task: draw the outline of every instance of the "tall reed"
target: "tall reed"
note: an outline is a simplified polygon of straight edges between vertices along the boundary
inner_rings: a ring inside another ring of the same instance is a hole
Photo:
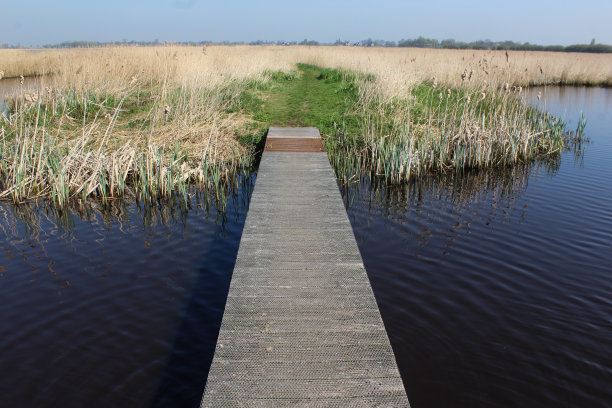
[[[352,182],[364,174],[384,179],[387,183],[397,184],[433,172],[461,171],[489,167],[503,167],[557,155],[569,144],[570,138],[562,121],[546,113],[529,106],[522,97],[518,88],[495,89],[491,87],[471,88],[465,87],[441,89],[435,82],[414,86],[408,98],[388,101],[377,93],[367,93],[367,84],[361,84],[360,111],[363,118],[362,134],[351,134],[339,128],[335,136],[326,139],[326,146],[339,178],[347,182]]]
[[[172,89],[165,85],[151,86],[134,80],[118,92],[101,94],[86,90],[50,88],[35,94],[25,93],[22,88],[9,102],[9,116],[0,120],[0,198],[18,203],[37,198],[46,198],[59,207],[65,207],[71,199],[83,202],[95,197],[103,202],[126,196],[136,197],[140,201],[148,202],[178,196],[186,203],[190,184],[208,189],[219,198],[223,197],[222,191],[235,173],[252,165],[253,152],[237,143],[233,135],[234,123],[232,113],[222,113],[232,108],[235,93],[240,91],[241,84],[231,83],[215,89],[194,90],[181,87]]]
[[[358,133],[345,132],[338,122],[337,134],[325,141],[342,178],[350,179],[365,171],[395,183],[429,172],[506,165],[557,154],[566,142],[562,124],[544,113],[529,108],[518,96],[519,87],[534,84],[571,84],[612,85],[612,56],[562,53],[332,47],[270,47],[224,46],[202,47],[172,46],[166,47],[112,47],[89,49],[26,51],[0,50],[0,69],[5,77],[26,79],[10,102],[7,118],[0,117],[0,198],[20,202],[31,198],[46,197],[61,207],[69,201],[96,197],[104,201],[130,195],[146,201],[174,194],[185,195],[186,185],[196,182],[215,189],[233,172],[253,159],[252,151],[239,144],[236,135],[251,122],[241,110],[241,93],[252,82],[266,82],[270,71],[290,71],[299,62],[365,73],[368,80],[357,80],[360,93],[354,111],[364,119]],[[38,81],[37,91],[26,89],[27,81]]]

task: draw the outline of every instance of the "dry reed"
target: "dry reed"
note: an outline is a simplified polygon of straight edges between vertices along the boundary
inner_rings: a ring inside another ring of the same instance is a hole
[[[218,186],[232,171],[250,161],[251,154],[237,142],[236,133],[250,121],[240,111],[240,95],[249,83],[267,81],[267,71],[291,71],[298,62],[374,74],[374,80],[361,82],[359,108],[366,121],[364,135],[373,154],[388,158],[377,163],[375,172],[385,172],[383,162],[392,163],[394,178],[408,178],[406,169],[418,162],[419,173],[431,168],[466,167],[514,162],[543,147],[534,142],[537,132],[554,132],[550,130],[533,128],[528,110],[505,95],[524,86],[544,84],[612,85],[612,55],[530,52],[508,52],[395,48],[228,46],[195,47],[171,46],[163,47],[121,47],[51,50],[0,50],[0,76],[23,80],[12,100],[12,114],[0,124],[0,197],[18,202],[35,197],[49,197],[61,207],[71,198],[100,197],[104,200],[132,193],[148,201],[180,190],[184,195],[189,181]],[[428,99],[426,121],[415,121],[404,102],[413,100],[417,85],[433,81],[435,91]],[[395,125],[392,133],[385,132],[383,122],[390,118]],[[559,149],[558,141],[544,147],[550,152]],[[25,88],[32,80],[38,85],[31,92]],[[394,136],[396,146],[385,145]],[[487,103],[498,107],[482,110]],[[480,147],[472,152],[470,142]]]
[[[594,85],[612,86],[612,54],[600,54],[523,51],[495,51],[406,48],[319,47],[303,46],[208,46],[204,54],[201,47],[168,46],[164,47],[115,47],[84,49],[40,50],[0,50],[0,68],[6,77],[41,75],[50,72],[59,74],[62,83],[77,87],[85,85],[90,90],[97,84],[105,89],[112,89],[111,84],[121,84],[133,77],[158,80],[166,78],[175,85],[217,85],[228,80],[258,77],[266,70],[290,70],[299,62],[374,74],[381,89],[391,93],[403,90],[423,81],[429,81],[435,76],[442,85],[461,86],[461,75],[465,72],[467,81],[479,85],[490,84],[498,87],[505,83],[517,86],[548,84]]]

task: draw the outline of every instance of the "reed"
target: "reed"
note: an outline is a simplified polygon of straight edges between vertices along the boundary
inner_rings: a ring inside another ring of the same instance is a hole
[[[376,75],[379,89],[388,96],[400,93],[413,85],[436,78],[440,85],[456,87],[464,83],[474,85],[491,84],[499,86],[505,83],[517,86],[553,84],[612,86],[612,55],[556,52],[464,50],[409,48],[320,47],[302,46],[283,47],[271,46],[212,46],[202,47],[180,46],[154,47],[108,47],[81,49],[37,50],[0,50],[0,68],[6,78],[12,78],[54,74],[58,85],[62,87],[69,84],[78,88],[97,89],[112,89],[116,86],[120,87],[134,77],[146,80],[158,80],[165,79],[175,85],[211,84],[215,85],[234,79],[261,77],[264,71],[289,71],[299,62],[372,74]],[[465,73],[465,79],[460,78]]]
[[[154,48],[113,47],[86,50],[32,51],[0,50],[4,78],[20,78],[13,85],[15,92],[6,99],[8,113],[0,114],[0,135],[2,139],[0,158],[0,198],[16,202],[43,197],[62,207],[70,201],[94,198],[104,201],[132,195],[141,200],[154,200],[174,194],[185,196],[189,186],[196,185],[210,189],[214,196],[223,197],[221,190],[233,174],[250,166],[254,159],[255,143],[241,143],[238,136],[253,133],[253,122],[241,110],[241,94],[245,88],[266,82],[271,68],[289,68],[268,55],[258,63],[244,58],[232,48],[158,47]],[[262,133],[256,126],[255,133]]]
[[[253,155],[249,149],[238,144],[232,134],[235,125],[232,114],[220,114],[231,107],[236,86],[228,83],[221,88],[196,92],[184,88],[150,87],[140,86],[133,80],[128,87],[113,94],[98,94],[94,92],[56,89],[33,95],[21,91],[9,101],[10,114],[0,121],[0,198],[18,203],[37,198],[48,198],[55,206],[64,207],[73,199],[83,203],[93,197],[103,202],[127,196],[149,203],[178,196],[187,203],[189,186],[194,185],[210,190],[218,198],[224,197],[222,192],[235,173],[252,165]],[[169,103],[174,107],[170,112]]]
[[[17,202],[43,197],[62,207],[70,201],[94,198],[103,202],[130,195],[147,202],[174,196],[186,197],[189,186],[200,185],[217,195],[231,175],[253,162],[255,146],[266,122],[253,120],[245,109],[247,89],[265,89],[275,76],[294,75],[297,62],[335,68],[355,98],[351,118],[362,118],[356,129],[344,130],[341,116],[333,123],[326,142],[332,158],[347,180],[364,171],[395,183],[429,172],[507,165],[559,152],[567,141],[561,124],[546,114],[529,108],[520,98],[521,87],[537,84],[565,84],[612,85],[612,56],[563,53],[414,49],[399,49],[336,47],[169,46],[165,47],[112,47],[60,50],[0,50],[0,84],[13,77],[15,92],[8,100],[8,114],[0,114],[0,198]]]
[[[509,166],[532,161],[536,159],[556,157],[572,143],[581,142],[583,133],[569,134],[561,120],[528,105],[522,97],[520,87],[495,89],[491,87],[462,87],[441,89],[435,81],[414,87],[408,98],[388,100],[379,94],[368,91],[369,81],[363,81],[360,85],[360,117],[364,118],[361,134],[352,134],[344,129],[338,129],[335,135],[324,140],[338,178],[349,184],[366,174],[373,178],[383,178],[387,184],[398,184],[430,173],[459,172],[474,169]]]

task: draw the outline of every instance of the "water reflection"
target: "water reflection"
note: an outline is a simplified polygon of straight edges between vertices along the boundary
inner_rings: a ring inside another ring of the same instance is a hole
[[[238,180],[223,203],[208,194],[194,192],[188,205],[177,202],[166,202],[146,207],[133,202],[118,201],[106,206],[70,207],[62,212],[39,203],[15,206],[0,202],[0,286],[2,296],[0,334],[0,370],[3,380],[0,384],[1,406],[74,407],[110,407],[196,406],[201,394],[215,342],[248,205],[255,178],[251,175]]]
[[[575,124],[579,114],[589,107],[598,106],[597,110],[589,113],[596,114],[599,118],[603,118],[605,112],[610,112],[612,109],[612,93],[604,89],[598,88],[574,87],[542,86],[530,88],[526,90],[525,95],[529,103],[551,112],[562,117],[571,124]],[[541,101],[538,101],[537,96],[541,92]]]
[[[8,116],[8,101],[16,95],[20,94],[21,92],[39,94],[44,87],[42,77],[29,77],[24,79],[24,83],[21,85],[18,78],[0,78],[0,118],[3,114]]]
[[[461,213],[477,202],[492,202],[492,211],[503,205],[505,213],[512,210],[516,201],[526,189],[530,181],[535,182],[539,174],[550,178],[559,170],[561,162],[560,157],[547,160],[521,164],[511,167],[486,170],[472,170],[464,172],[450,172],[446,174],[434,174],[399,185],[388,185],[380,180],[364,177],[358,182],[339,185],[347,209],[352,210],[367,203],[368,210],[379,212],[392,219],[400,218],[411,212],[426,211],[425,203],[435,200],[451,209],[456,213]]]
[[[609,406],[612,396],[609,385],[612,381],[612,325],[612,284],[609,278],[612,261],[612,135],[610,89],[547,90],[540,102],[574,128],[582,110],[588,118],[586,133],[592,142],[564,153],[556,161],[531,163],[505,169],[433,176],[394,188],[365,179],[342,188],[348,213],[413,407]]]
[[[255,182],[256,172],[250,172],[245,178],[233,179],[219,197],[209,192],[193,189],[189,193],[190,199],[187,203],[177,196],[151,203],[126,200],[112,200],[105,203],[91,199],[84,205],[78,201],[73,201],[65,208],[59,208],[42,201],[33,201],[15,205],[5,202],[0,202],[0,217],[3,221],[0,230],[5,241],[12,237],[21,236],[40,242],[42,237],[52,232],[69,240],[74,238],[75,228],[81,222],[104,225],[107,229],[116,225],[120,231],[126,232],[134,226],[135,220],[145,228],[168,227],[179,224],[186,228],[189,212],[196,210],[214,218],[214,224],[222,229],[228,221],[228,214],[234,214],[238,208],[246,207]]]

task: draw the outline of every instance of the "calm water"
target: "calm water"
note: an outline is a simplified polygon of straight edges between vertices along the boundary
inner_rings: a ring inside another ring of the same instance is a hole
[[[168,205],[147,212],[132,204],[103,215],[52,214],[46,211],[0,204],[0,377],[0,407],[196,407],[199,402],[212,356],[254,179],[250,177],[242,182],[231,196],[224,216],[211,208],[207,210],[194,199],[188,212]]]
[[[612,91],[597,89],[546,89],[541,104],[566,118],[574,128],[581,110],[588,116],[587,132],[592,141],[583,152],[566,152],[560,161],[455,177],[432,177],[395,190],[361,184],[344,192],[350,216],[413,407],[612,407]],[[44,210],[0,204],[0,407],[198,407],[215,342],[254,179],[250,176],[232,193],[225,216],[194,201],[189,212],[169,206],[147,211],[130,204],[104,212],[58,214]]]
[[[7,99],[19,94],[23,91],[25,93],[30,93],[37,94],[45,87],[41,85],[40,79],[34,78],[25,78],[23,86],[21,85],[18,78],[4,78],[0,80],[0,117],[4,114],[8,113]]]
[[[588,118],[586,132],[591,140],[581,155],[567,151],[559,162],[526,166],[505,171],[473,173],[460,177],[431,178],[397,189],[353,185],[345,195],[355,233],[394,349],[411,404],[416,408],[440,407],[612,407],[612,89],[547,88],[541,101],[552,112],[564,117],[574,129],[582,110]]]

